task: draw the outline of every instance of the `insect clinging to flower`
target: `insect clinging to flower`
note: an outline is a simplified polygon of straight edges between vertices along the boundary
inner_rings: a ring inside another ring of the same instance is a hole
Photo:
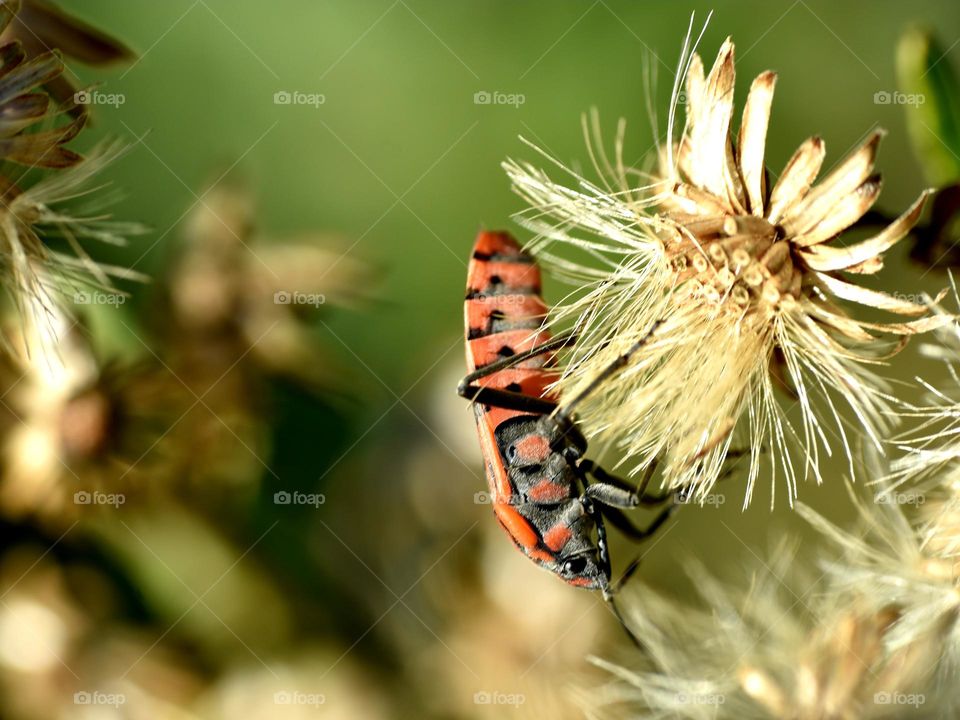
[[[881,271],[884,253],[908,234],[924,209],[926,190],[901,216],[872,236],[854,243],[840,237],[873,206],[882,184],[873,167],[882,131],[871,131],[852,153],[825,172],[825,142],[816,135],[803,142],[777,177],[765,165],[765,146],[777,74],[764,71],[751,85],[737,129],[734,118],[734,43],[726,39],[709,73],[687,39],[674,85],[668,131],[652,170],[637,170],[624,162],[622,122],[613,158],[604,151],[596,125],[584,124],[593,165],[602,179],[597,184],[568,169],[576,184],[569,188],[530,163],[504,163],[515,189],[531,205],[517,219],[538,235],[527,248],[559,276],[580,286],[553,314],[553,323],[577,322],[580,336],[556,388],[561,398],[577,396],[597,373],[645,333],[654,321],[662,321],[655,340],[637,351],[617,378],[580,409],[588,434],[619,445],[634,472],[660,458],[668,487],[688,487],[695,497],[704,497],[717,479],[733,443],[750,445],[746,504],[751,497],[765,449],[770,449],[774,488],[779,473],[785,476],[789,500],[796,498],[798,481],[811,477],[820,483],[820,455],[840,448],[850,459],[855,436],[863,435],[876,445],[895,419],[885,381],[872,368],[900,349],[908,336],[937,327],[945,318],[928,315],[928,306],[860,286],[856,278]],[[859,319],[851,310],[857,304],[899,315],[894,321],[878,323]],[[799,422],[791,422],[777,391],[799,404]],[[678,138],[673,132],[675,112],[684,98],[687,118]],[[570,258],[572,251],[588,257],[587,263]]]
[[[469,266],[464,313],[468,372],[457,391],[473,405],[494,515],[516,547],[535,563],[573,586],[600,591],[619,619],[613,595],[638,566],[638,557],[617,581],[613,577],[605,520],[638,543],[656,534],[677,507],[681,492],[657,495],[646,492],[652,471],[634,488],[585,457],[587,444],[576,424],[575,407],[621,367],[617,362],[605,370],[582,396],[560,406],[547,389],[557,351],[575,341],[573,334],[554,336],[541,325],[547,308],[540,294],[540,269],[508,233],[483,231],[478,235]],[[641,507],[660,508],[648,527],[639,527],[623,512]],[[654,323],[632,352],[654,338],[658,325]],[[641,641],[627,629],[629,635],[639,647]]]

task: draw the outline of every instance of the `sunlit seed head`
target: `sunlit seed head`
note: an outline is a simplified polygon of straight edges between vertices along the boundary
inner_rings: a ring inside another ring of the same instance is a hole
[[[690,486],[704,494],[721,473],[734,429],[749,447],[747,502],[760,473],[765,447],[770,459],[770,483],[785,479],[790,502],[804,479],[824,480],[819,462],[839,449],[850,461],[854,444],[863,439],[875,446],[897,420],[885,379],[875,373],[876,359],[900,348],[899,339],[943,325],[944,318],[927,316],[929,305],[887,295],[858,285],[857,277],[881,270],[883,254],[908,234],[920,216],[929,193],[925,193],[893,223],[858,243],[839,240],[874,204],[881,186],[873,167],[882,132],[870,132],[860,146],[825,173],[825,144],[815,135],[801,145],[781,172],[767,172],[765,153],[776,74],[764,72],[752,82],[738,125],[734,113],[734,44],[725,40],[710,70],[686,43],[675,82],[666,143],[659,149],[654,170],[641,173],[624,161],[621,123],[613,158],[599,144],[598,116],[584,123],[599,183],[570,170],[571,186],[558,183],[533,165],[510,161],[504,165],[517,191],[531,206],[517,219],[537,235],[529,248],[547,267],[579,287],[552,311],[554,324],[577,324],[581,341],[570,351],[565,371],[557,386],[561,399],[578,396],[656,323],[655,338],[631,355],[626,368],[577,406],[586,433],[617,443],[634,473],[660,460],[668,487]],[[857,319],[855,304],[905,317],[886,324]],[[802,421],[792,426],[777,394],[784,389],[799,400]],[[674,127],[681,90],[686,96],[683,130]],[[582,263],[567,258],[562,248],[586,258]],[[842,416],[845,404],[854,423]]]

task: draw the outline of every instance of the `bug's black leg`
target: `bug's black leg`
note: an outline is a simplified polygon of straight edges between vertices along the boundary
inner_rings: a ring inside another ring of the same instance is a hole
[[[600,505],[619,508],[633,508],[638,507],[641,503],[641,497],[634,491],[619,487],[610,484],[597,482],[590,484],[586,489],[585,493],[589,497],[597,501]]]
[[[598,482],[591,486],[603,485],[629,492],[637,498],[631,502],[607,502],[597,496],[598,502],[619,507],[634,507],[638,506],[655,507],[673,498],[675,492],[668,492],[661,495],[647,494],[647,488],[655,472],[657,464],[656,459],[648,465],[639,484],[635,486],[627,480],[620,478],[609,473],[589,459],[584,459],[579,462],[580,469],[592,475]],[[619,494],[611,493],[610,498],[620,497]]]
[[[615,589],[611,584],[612,571],[605,525],[602,517],[589,497],[583,496],[581,502],[585,513],[593,519],[597,530],[598,546],[598,557],[600,569],[604,576],[606,584],[602,591],[604,600],[608,605],[626,634],[636,646],[642,650],[644,647],[640,640],[630,629],[627,625],[613,597],[623,582],[618,582]]]
[[[613,613],[617,618],[625,632],[639,649],[645,652],[649,651],[647,646],[643,644],[633,631],[628,627],[614,600],[614,596],[619,593],[632,576],[639,568],[643,556],[637,556],[627,567],[617,580],[609,582],[607,588],[604,592],[604,598],[608,603]]]
[[[632,522],[621,509],[607,505],[599,505],[599,511],[606,520],[629,539],[638,542],[644,541],[654,535],[680,506],[676,504],[672,504],[659,512],[646,528],[639,527]]]
[[[590,498],[585,496],[581,496],[580,500],[584,513],[592,519],[596,526],[597,530],[600,569],[609,578],[611,571],[611,563],[605,526],[602,517],[599,516],[598,510]]]
[[[465,376],[460,382],[457,393],[468,398],[461,389],[481,378],[508,368],[548,352],[555,351],[574,343],[577,339],[575,334],[571,332],[562,333],[526,351],[504,357],[477,369]]]
[[[638,556],[629,564],[622,574],[611,586],[611,592],[615,594],[619,592],[632,576],[640,567],[642,556]]]
[[[502,389],[470,385],[463,389],[467,393],[462,395],[472,402],[495,407],[540,415],[550,414],[556,407],[556,403],[552,401],[525,395],[521,393]]]
[[[594,377],[584,390],[583,390],[567,404],[558,408],[553,415],[560,425],[572,425],[574,408],[599,388],[611,377],[628,364],[631,357],[651,340],[656,330],[662,325],[663,320],[656,320],[645,335]]]
[[[620,508],[634,508],[642,504],[643,493],[653,474],[653,462],[646,472],[637,492],[608,483],[587,483],[583,466],[593,463],[580,462],[578,467],[580,480],[583,486],[583,494],[581,502],[588,502],[591,509],[596,509],[592,517],[599,515],[608,521],[629,539],[639,542],[651,537],[669,518],[678,508],[680,503],[674,502],[659,512],[653,519],[647,528],[638,528]],[[665,499],[670,499],[678,495],[679,490],[667,495]],[[650,503],[650,506],[662,505],[663,500]],[[604,539],[606,538],[604,527]]]
[[[473,384],[479,379],[509,368],[545,353],[558,350],[576,341],[576,336],[572,331],[559,335],[525,352],[508,356],[479,368],[465,376],[458,385],[457,391],[459,395],[472,402],[535,414],[549,414],[557,408],[556,402],[528,396],[510,390],[480,386]]]
[[[631,629],[629,628],[614,599],[615,592],[612,588],[608,588],[604,593],[604,599],[621,626],[625,633],[640,651],[647,652],[647,648]],[[618,583],[618,588],[622,584]]]

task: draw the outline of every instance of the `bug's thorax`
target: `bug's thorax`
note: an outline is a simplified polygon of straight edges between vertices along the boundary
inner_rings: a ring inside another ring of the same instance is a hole
[[[580,495],[582,476],[577,464],[583,452],[582,436],[548,415],[522,415],[500,423],[495,432],[497,448],[511,484],[514,509],[537,531],[545,554],[532,557],[571,584],[594,589],[600,588],[606,580],[600,566],[598,544],[594,538],[596,527],[593,519]]]

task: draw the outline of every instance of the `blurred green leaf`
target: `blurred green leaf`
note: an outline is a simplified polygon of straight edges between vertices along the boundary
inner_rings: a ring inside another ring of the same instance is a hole
[[[942,47],[928,30],[912,27],[902,35],[898,45],[896,62],[899,86],[904,98],[903,103],[907,111],[906,118],[914,149],[923,167],[927,180],[937,187],[960,180],[960,87],[957,82],[957,77]]]
[[[271,569],[259,566],[251,552],[260,540],[247,538],[238,548],[199,516],[172,502],[155,501],[149,509],[126,512],[120,522],[113,518],[94,518],[87,527],[130,574],[149,607],[157,614],[162,624],[169,624],[208,652],[211,659],[265,651],[289,641],[291,622],[285,601],[270,575]]]

